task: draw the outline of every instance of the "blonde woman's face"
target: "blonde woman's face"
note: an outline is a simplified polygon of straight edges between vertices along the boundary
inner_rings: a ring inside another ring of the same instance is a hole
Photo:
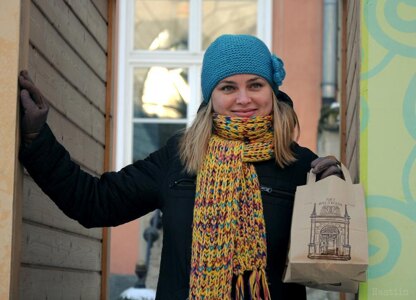
[[[213,109],[216,113],[227,116],[243,117],[264,116],[268,115],[272,112],[273,98],[273,92],[271,87],[265,79],[257,75],[247,74],[238,74],[226,78],[219,82],[212,92],[211,101],[212,101]]]

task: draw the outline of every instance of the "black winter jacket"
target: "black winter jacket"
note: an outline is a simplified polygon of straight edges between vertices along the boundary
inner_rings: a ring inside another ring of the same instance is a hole
[[[37,184],[58,206],[69,217],[77,220],[86,227],[116,226],[138,218],[151,211],[159,208],[163,214],[163,245],[159,278],[157,290],[157,299],[167,300],[172,299],[184,300],[188,297],[190,270],[193,211],[195,191],[195,177],[184,172],[178,154],[178,136],[171,138],[163,148],[151,154],[144,160],[137,161],[117,172],[104,173],[100,178],[96,178],[82,171],[78,165],[71,161],[68,153],[58,142],[46,124],[40,134],[28,148],[22,147],[20,153],[20,159]],[[268,250],[266,271],[272,299],[306,299],[305,287],[299,285],[281,283],[287,254],[294,195],[297,186],[305,184],[311,161],[316,158],[315,153],[294,143],[293,149],[298,161],[282,169],[272,160],[254,163],[261,186]]]

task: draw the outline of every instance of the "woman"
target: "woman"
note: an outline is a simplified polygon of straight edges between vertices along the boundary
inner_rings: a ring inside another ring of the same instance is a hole
[[[299,285],[281,283],[287,252],[295,186],[306,184],[306,173],[311,169],[322,177],[340,173],[335,157],[318,158],[307,148],[300,147],[294,140],[298,129],[298,122],[289,97],[278,89],[285,76],[282,60],[271,54],[263,42],[253,36],[243,35],[223,35],[213,42],[204,55],[201,78],[204,100],[191,127],[183,134],[172,137],[163,148],[117,172],[104,173],[99,179],[87,174],[71,161],[68,153],[56,140],[46,122],[48,107],[41,94],[33,84],[24,70],[19,77],[23,110],[22,127],[23,145],[20,154],[21,161],[39,186],[68,216],[77,220],[86,227],[115,226],[135,219],[157,208],[163,212],[164,237],[157,293],[157,299],[305,299],[305,288]]]

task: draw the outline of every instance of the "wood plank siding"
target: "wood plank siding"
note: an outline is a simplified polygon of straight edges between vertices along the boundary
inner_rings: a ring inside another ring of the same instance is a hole
[[[360,78],[360,33],[359,20],[360,2],[357,0],[343,0],[343,27],[342,50],[343,59],[342,68],[342,87],[341,120],[341,161],[349,168],[353,181],[359,182],[359,172],[358,168],[359,160],[359,148],[360,126],[359,118],[360,112],[359,84]]]
[[[48,123],[57,138],[69,151],[73,159],[88,173],[99,176],[107,168],[105,160],[109,141],[106,137],[106,116],[109,112],[106,103],[109,91],[107,87],[108,75],[108,0],[31,0],[30,5],[28,65],[29,73],[50,104]],[[105,280],[103,266],[103,229],[87,229],[65,216],[47,196],[38,188],[26,172],[23,177],[23,191],[21,241],[21,258],[19,284],[19,299],[99,299],[103,297],[101,288]]]

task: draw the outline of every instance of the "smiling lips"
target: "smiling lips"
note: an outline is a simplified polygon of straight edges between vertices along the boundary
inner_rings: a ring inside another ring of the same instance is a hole
[[[250,117],[254,115],[257,109],[253,109],[255,108],[251,109],[247,109],[237,110],[232,111],[236,116],[241,117]]]

